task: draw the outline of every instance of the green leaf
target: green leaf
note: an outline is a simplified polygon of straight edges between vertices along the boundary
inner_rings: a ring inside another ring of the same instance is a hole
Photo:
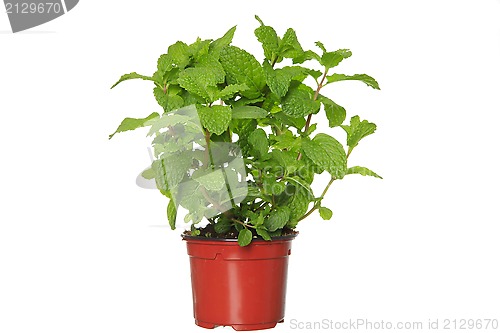
[[[293,63],[296,64],[301,64],[305,62],[306,61],[314,59],[318,61],[320,61],[321,57],[316,53],[310,50],[308,50],[304,52],[300,54],[299,54],[293,58]]]
[[[146,179],[150,180],[155,178],[155,173],[153,169],[151,168],[147,168],[149,169],[144,170],[141,174],[142,177]]]
[[[123,132],[131,130],[134,130],[138,128],[146,126],[146,122],[155,118],[159,117],[159,113],[153,112],[148,117],[144,118],[125,118],[118,127],[116,131],[110,135],[109,134],[109,139],[110,139],[117,133]]]
[[[280,150],[297,151],[298,148],[300,148],[301,142],[301,138],[299,137],[294,136],[292,132],[289,130],[285,130],[287,131],[282,132],[282,134],[274,137],[275,142],[276,141],[273,145],[274,148],[276,148]],[[296,160],[296,155],[295,158]]]
[[[278,97],[282,97],[286,95],[290,86],[292,79],[305,74],[305,69],[299,66],[287,66],[280,69],[273,69],[270,64],[266,61],[263,65],[264,73],[267,83],[272,93],[276,94]]]
[[[167,72],[168,72],[173,69],[174,65],[173,60],[171,56],[167,54],[161,54],[157,61],[157,67],[158,71],[154,74],[159,76],[161,77]],[[158,82],[161,84],[164,82]],[[156,80],[159,81],[164,81],[162,80]]]
[[[176,226],[175,223],[176,225],[177,210],[173,200],[170,200],[168,205],[167,208],[167,215],[169,223],[170,226],[172,230],[175,230]]]
[[[317,41],[316,43],[315,41],[315,45],[319,47],[323,52],[324,53],[326,53],[327,52],[325,47],[323,43],[319,41]]]
[[[278,195],[282,193],[285,189],[287,185],[283,182],[277,182],[275,176],[271,176],[273,177],[265,177],[264,180],[264,189],[265,189],[267,193],[274,195]]]
[[[217,85],[223,82],[225,76],[223,66],[213,57],[208,55],[201,58],[194,68],[187,68],[179,74],[178,82],[180,86],[184,88],[189,92],[197,95],[203,98],[208,102],[213,102],[218,98],[219,92]]]
[[[169,111],[181,108],[184,104],[184,100],[180,96],[173,94],[174,95],[166,94],[161,88],[157,87],[156,86],[153,90],[153,93],[158,103],[165,111]]]
[[[261,25],[254,31],[255,35],[259,41],[262,45],[266,59],[270,60],[270,61],[274,60],[277,55],[279,40],[276,32],[271,26]]]
[[[310,184],[309,184],[304,180],[298,176],[292,176],[294,177],[289,177],[283,178],[293,184],[297,187],[300,187],[307,192],[309,197],[314,197],[314,195],[310,187]]]
[[[380,89],[378,82],[372,77],[368,75],[364,74],[345,75],[343,74],[333,74],[328,76],[327,77],[328,83],[340,81],[351,80],[355,80],[363,82],[367,85],[375,89],[381,90]]]
[[[203,98],[208,102],[213,102],[216,98],[218,91],[216,84],[212,78],[210,74],[210,70],[193,68],[188,68],[179,75],[178,83],[190,93],[197,95]]]
[[[284,99],[282,107],[283,113],[284,113],[292,117],[304,117],[309,114],[318,112],[320,106],[320,102],[316,100],[313,100],[314,95],[314,91],[309,87],[303,84],[297,85],[292,85]]]
[[[194,180],[195,180],[209,191],[219,191],[223,189],[226,184],[225,181],[224,175],[221,169],[212,171],[211,170],[200,175],[193,176]]]
[[[333,214],[331,210],[325,207],[319,207],[319,213],[322,219],[325,220],[330,220]]]
[[[290,208],[286,206],[281,206],[272,211],[267,219],[264,223],[268,231],[273,232],[284,227],[287,223],[289,221],[290,213]]]
[[[192,164],[192,156],[182,152],[181,153],[169,154],[168,157],[155,160],[152,164],[153,169],[155,172],[155,178],[159,189],[166,191],[176,190],[176,188],[181,182],[187,174]]]
[[[295,127],[296,129],[300,130],[305,126],[306,120],[304,117],[294,117],[286,115],[284,112],[281,112],[273,114],[274,118],[286,125],[289,126]]]
[[[290,186],[286,191],[289,195],[288,201],[286,202],[286,206],[290,208],[290,219],[288,223],[287,222],[287,227],[291,228],[295,228],[297,224],[299,219],[307,212],[309,204],[314,197],[309,194],[311,190],[307,191],[302,188],[303,187]]]
[[[256,230],[257,234],[263,238],[263,239],[267,241],[271,241],[271,238],[268,232],[265,227],[257,227]]]
[[[249,245],[251,243],[253,236],[252,232],[249,230],[245,228],[239,231],[238,240],[238,244],[242,247]]]
[[[303,139],[302,148],[306,156],[311,159],[314,164],[327,171],[334,177],[337,179],[341,179],[345,175],[347,167],[346,164],[346,154],[342,145],[334,138],[326,134],[321,133],[316,135],[313,140]]]
[[[252,147],[256,155],[261,158],[267,154],[268,153],[269,145],[268,141],[267,136],[264,130],[260,128],[258,128],[251,133],[248,138],[248,141]]]
[[[232,118],[232,112],[230,106],[215,105],[210,107],[204,106],[198,106],[197,108],[201,123],[210,133],[214,133],[220,135],[225,132],[228,128]]]
[[[229,232],[231,228],[232,224],[231,221],[225,218],[221,218],[214,226],[215,233],[222,234]]]
[[[204,57],[208,55],[211,40],[202,40],[199,38],[197,38],[196,42],[192,43],[189,47],[189,53],[193,58],[196,62],[197,62]]]
[[[383,178],[374,172],[369,169],[365,167],[357,166],[352,167],[348,168],[346,174],[359,174],[365,176],[370,176],[378,178],[383,179]]]
[[[232,98],[235,94],[239,93],[248,89],[248,87],[244,84],[231,84],[233,85],[228,85],[223,88],[217,95],[217,99],[228,100],[226,99]]]
[[[153,134],[158,133],[161,129],[178,124],[185,124],[193,120],[190,116],[178,114],[164,114],[159,118],[150,120],[146,125],[151,125],[150,131],[148,132],[148,136],[152,136]]]
[[[317,70],[309,69],[305,68],[307,74],[311,76],[316,80],[323,74],[321,71]]]
[[[260,97],[262,94],[261,92],[265,85],[265,80],[262,68],[261,66],[254,56],[243,50],[234,46],[227,46],[220,52],[220,61],[226,73],[226,79],[228,84],[245,84],[249,89],[242,92],[241,95],[247,98],[252,99]]]
[[[325,96],[320,96],[319,99],[323,104],[326,116],[329,122],[329,126],[333,128],[334,127],[342,125],[346,117],[346,111],[344,108]]]
[[[135,79],[140,79],[153,81],[153,78],[149,76],[145,76],[137,73],[136,72],[132,72],[132,73],[122,75],[120,78],[111,88],[112,89],[120,83],[126,80]]]
[[[259,227],[259,226],[264,229],[266,228],[264,226],[263,228],[264,220],[264,215],[265,213],[261,211],[261,213],[254,219],[250,221],[254,226]]]
[[[230,29],[220,38],[214,41],[210,44],[209,52],[213,54],[218,58],[221,50],[225,47],[231,44],[234,34],[236,30],[236,26],[235,26]]]
[[[339,50],[332,52],[327,52],[323,53],[320,63],[328,69],[335,67],[343,60],[349,58],[352,54],[351,50],[345,49],[339,49]]]
[[[190,53],[188,45],[183,42],[179,41],[169,46],[168,51],[168,56],[171,60],[173,64],[182,69],[188,65],[190,61]]]
[[[303,54],[304,52],[298,40],[295,31],[289,27],[285,33],[282,39],[279,44],[278,54],[283,57],[288,58],[295,58]]]
[[[232,119],[255,119],[264,118],[268,115],[267,111],[259,107],[255,106],[242,106],[238,107],[235,107],[232,112]]]
[[[257,21],[263,26],[265,25],[258,15],[256,15],[254,16]]]
[[[369,135],[374,133],[376,130],[376,125],[367,121],[367,120],[360,121],[359,116],[353,116],[350,121],[350,125],[343,125],[342,128],[346,131],[347,135],[347,144],[349,148],[348,152],[350,153],[358,144],[360,140]]]

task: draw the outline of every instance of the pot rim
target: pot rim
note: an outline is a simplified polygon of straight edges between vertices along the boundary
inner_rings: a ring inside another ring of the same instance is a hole
[[[207,237],[193,236],[189,235],[181,234],[182,240],[189,241],[187,240],[200,241],[212,241],[224,243],[224,242],[228,242],[233,243],[238,241],[238,239],[234,238],[223,238]],[[274,237],[271,237],[271,241],[267,241],[263,239],[254,239],[253,238],[252,243],[257,242],[272,243],[274,241],[292,240],[296,238],[296,236],[300,233],[296,230],[296,234],[287,235]]]

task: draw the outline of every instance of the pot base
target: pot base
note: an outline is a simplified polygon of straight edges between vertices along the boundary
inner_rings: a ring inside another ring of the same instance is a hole
[[[277,322],[270,322],[272,323],[254,324],[239,324],[231,325],[232,328],[237,331],[245,331],[260,330],[274,328],[277,324]],[[195,320],[195,324],[203,328],[212,329],[218,327],[219,325],[214,324]],[[283,323],[282,319],[279,323]]]

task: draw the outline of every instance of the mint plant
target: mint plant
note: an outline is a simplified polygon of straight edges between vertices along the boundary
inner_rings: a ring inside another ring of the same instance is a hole
[[[293,233],[298,223],[317,211],[322,219],[329,220],[333,212],[323,205],[323,200],[332,183],[352,174],[382,178],[366,167],[356,166],[348,167],[348,158],[362,139],[376,131],[376,125],[355,115],[346,123],[346,110],[322,93],[324,87],[339,81],[352,80],[361,81],[371,88],[380,89],[377,80],[365,74],[344,75],[334,72],[335,68],[352,54],[347,48],[329,52],[322,42],[316,42],[319,52],[303,49],[291,27],[280,38],[274,28],[265,24],[256,16],[260,25],[254,32],[263,49],[264,59],[260,62],[250,53],[231,44],[236,27],[217,40],[203,40],[198,38],[192,45],[179,41],[168,47],[168,52],[159,57],[156,72],[150,77],[133,72],[122,76],[111,88],[125,80],[138,79],[152,81],[154,97],[163,110],[140,119],[125,118],[110,138],[117,133],[148,126],[156,159],[143,174],[144,178],[155,179],[159,191],[169,199],[167,214],[171,228],[175,230],[178,207],[182,206],[188,212],[184,219],[192,227],[187,233],[192,236],[223,238],[237,238],[240,246],[246,246],[255,238],[270,240],[274,237]],[[346,134],[345,146],[329,134],[317,133],[313,116],[324,111],[330,128],[341,127]],[[311,188],[315,174],[327,172],[331,178],[318,197]],[[216,151],[224,151],[222,160],[214,151],[214,147],[223,147]],[[240,169],[227,166],[241,159]]]

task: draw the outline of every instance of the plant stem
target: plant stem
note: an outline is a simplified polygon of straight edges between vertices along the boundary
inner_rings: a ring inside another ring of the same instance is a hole
[[[306,214],[301,217],[298,221],[300,221],[306,218],[310,215],[317,209],[320,207],[321,202],[324,197],[335,179],[336,178],[332,177],[331,178],[327,185],[323,191],[321,195],[317,200],[313,206]]]
[[[325,71],[318,85],[313,98],[313,101],[316,101],[319,95],[319,93],[321,89],[322,88],[328,72],[328,71],[325,67]],[[309,129],[311,121],[312,115],[312,113],[308,115],[305,126],[304,131],[305,133]],[[297,158],[297,160],[300,160],[302,158],[302,154],[303,153],[299,152]]]
[[[242,225],[246,228],[248,227],[256,229],[256,227],[248,224],[244,222],[240,221],[235,218],[231,218],[232,221]]]
[[[209,131],[205,129],[204,136],[206,144],[205,151],[205,167],[207,170],[210,162],[210,165],[213,165],[212,157],[210,151],[210,140],[211,134]]]
[[[256,229],[255,228],[257,227],[248,224],[237,219],[233,217],[229,211],[223,209],[216,201],[212,200],[208,194],[206,189],[202,186],[200,186],[200,190],[207,201],[213,205],[213,207],[220,211],[220,212],[232,221],[233,221],[242,225],[246,228],[248,227]]]

